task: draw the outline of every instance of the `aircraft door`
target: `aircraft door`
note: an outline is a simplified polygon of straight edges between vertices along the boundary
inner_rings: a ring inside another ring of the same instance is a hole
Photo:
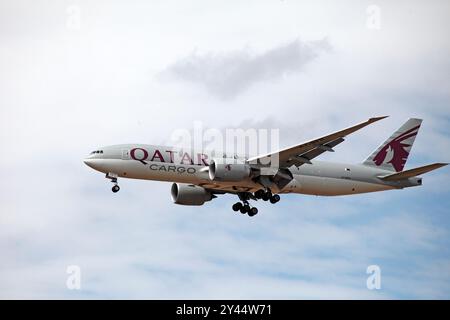
[[[129,160],[130,158],[130,150],[128,149],[122,149],[122,160]]]

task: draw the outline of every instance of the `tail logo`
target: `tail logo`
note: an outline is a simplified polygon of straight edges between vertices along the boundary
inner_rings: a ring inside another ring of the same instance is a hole
[[[417,135],[420,125],[419,125],[403,133],[397,137],[392,140],[381,149],[376,155],[373,159],[374,163],[378,166],[385,164],[391,164],[397,172],[402,171],[405,165],[407,159],[409,155],[409,151],[412,144],[402,143],[406,140]]]

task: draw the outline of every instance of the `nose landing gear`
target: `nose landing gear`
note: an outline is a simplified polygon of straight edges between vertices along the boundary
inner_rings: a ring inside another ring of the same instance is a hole
[[[111,180],[111,182],[115,185],[112,188],[112,192],[115,193],[116,193],[121,190],[120,189],[120,188],[117,181],[118,175],[114,173],[107,173],[106,176],[106,178]]]

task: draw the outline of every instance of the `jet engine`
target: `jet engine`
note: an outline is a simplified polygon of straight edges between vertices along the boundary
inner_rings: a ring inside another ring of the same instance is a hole
[[[194,205],[198,206],[203,205],[206,201],[210,201],[211,199],[215,197],[212,193],[205,189],[199,186],[189,184],[173,183],[171,189],[171,194],[173,202],[177,204],[184,205]]]
[[[209,166],[209,176],[211,180],[216,181],[222,181],[229,182],[240,181],[251,176],[251,170],[249,165],[241,161],[234,159],[224,159],[213,159]]]

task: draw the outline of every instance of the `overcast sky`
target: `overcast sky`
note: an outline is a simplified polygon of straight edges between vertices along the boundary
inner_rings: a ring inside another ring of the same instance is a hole
[[[210,128],[279,128],[281,147],[352,125],[373,116],[391,116],[349,137],[333,154],[324,154],[321,159],[359,163],[410,116],[425,119],[406,168],[450,159],[450,37],[450,2],[446,1],[283,1],[136,1],[0,1],[0,124],[2,148],[0,190],[0,298],[335,298],[450,298],[450,169],[445,168],[426,175],[423,187],[375,194],[330,198],[286,194],[276,206],[265,203],[258,205],[261,214],[251,219],[230,210],[236,198],[227,194],[199,208],[175,206],[170,200],[170,183],[122,180],[120,193],[112,195],[109,181],[81,163],[85,155],[99,146],[122,143],[164,144],[175,130],[192,128],[195,120]],[[382,273],[381,291],[366,289],[366,267],[378,264]],[[66,267],[77,264],[82,270],[81,290],[66,289]]]

